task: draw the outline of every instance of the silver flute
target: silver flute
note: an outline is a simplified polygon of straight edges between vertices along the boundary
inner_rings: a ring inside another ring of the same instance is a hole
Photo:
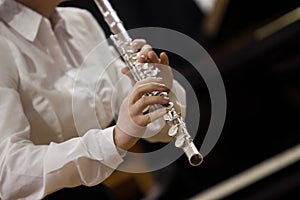
[[[97,5],[112,33],[111,38],[124,61],[129,68],[131,73],[136,81],[142,80],[151,77],[156,77],[160,71],[159,69],[150,63],[140,63],[138,60],[138,52],[132,50],[132,39],[129,35],[124,26],[122,22],[115,11],[107,0],[94,0]],[[171,102],[167,105],[168,107],[168,113],[164,115],[164,119],[171,127],[168,132],[169,136],[176,138],[175,147],[182,148],[188,158],[189,162],[192,166],[197,166],[201,164],[203,160],[203,156],[199,152],[195,146],[190,135],[187,130],[186,125],[180,113],[176,112],[173,102]],[[146,95],[167,95],[164,93],[154,92]]]

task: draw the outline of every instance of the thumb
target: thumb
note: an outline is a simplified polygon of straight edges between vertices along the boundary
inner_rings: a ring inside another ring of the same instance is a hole
[[[125,66],[127,67],[123,67],[121,71],[124,75],[128,75],[128,73],[130,73],[129,67]]]
[[[129,68],[130,67],[125,66],[127,67],[123,67],[121,71],[123,74],[130,78],[133,83],[135,83],[135,80]]]

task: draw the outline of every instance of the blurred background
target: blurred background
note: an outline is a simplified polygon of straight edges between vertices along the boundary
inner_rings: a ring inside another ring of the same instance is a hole
[[[184,156],[169,166],[155,172],[138,174],[131,174],[117,171],[106,182],[115,192],[119,199],[219,199],[300,199],[300,164],[299,160],[300,128],[300,52],[299,48],[300,40],[300,4],[299,0],[284,1],[280,0],[183,0],[153,0],[149,1],[133,0],[109,0],[128,29],[151,26],[168,28],[179,31],[189,36],[202,45],[214,60],[223,78],[227,95],[227,113],[226,120],[222,134],[214,149],[205,157],[202,165],[197,167],[191,167]],[[196,92],[201,112],[200,128],[194,142],[200,147],[205,136],[210,118],[210,100],[204,81],[193,72],[193,67],[178,56],[170,54],[171,65],[188,79]],[[73,0],[62,4],[61,6],[72,6],[90,10],[109,37],[110,33],[100,14],[92,0]],[[141,141],[136,147],[135,151],[149,151],[160,148],[161,144],[151,144]]]

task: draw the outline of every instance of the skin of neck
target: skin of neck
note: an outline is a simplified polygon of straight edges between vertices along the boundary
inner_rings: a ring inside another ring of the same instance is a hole
[[[47,18],[49,18],[55,10],[55,8],[64,0],[16,0],[19,2],[33,10],[39,13],[43,16]]]

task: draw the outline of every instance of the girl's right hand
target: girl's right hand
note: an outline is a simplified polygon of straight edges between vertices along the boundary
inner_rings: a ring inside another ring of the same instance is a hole
[[[167,108],[163,107],[153,111],[149,111],[148,107],[155,104],[159,104],[163,105],[169,103],[169,98],[164,96],[148,96],[146,95],[154,91],[163,92],[168,92],[169,89],[163,82],[160,78],[147,78],[147,79],[136,82],[132,90],[122,103],[121,106],[118,119],[114,131],[114,137],[116,146],[124,150],[130,149],[143,135],[145,131],[147,125],[152,122],[161,117],[168,112]]]

